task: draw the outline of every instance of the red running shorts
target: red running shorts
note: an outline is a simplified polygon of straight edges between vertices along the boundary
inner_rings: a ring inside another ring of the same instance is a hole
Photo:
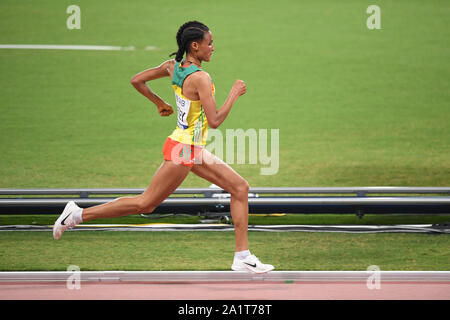
[[[194,164],[201,163],[201,152],[204,146],[198,146],[186,144],[181,143],[170,138],[167,138],[163,147],[163,153],[164,159],[174,162],[176,164],[180,164],[185,166],[192,167]]]

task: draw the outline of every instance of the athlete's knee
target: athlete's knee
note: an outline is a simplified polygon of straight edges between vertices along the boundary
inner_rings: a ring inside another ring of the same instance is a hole
[[[237,197],[248,197],[248,193],[250,188],[248,183],[247,180],[243,179],[241,179],[241,181],[234,186],[234,190],[233,195]]]
[[[151,213],[156,209],[156,205],[152,202],[145,199],[141,197],[142,198],[138,198],[136,202],[136,213]]]
[[[235,183],[234,184],[232,188],[227,192],[230,192],[231,196],[237,199],[246,198],[248,198],[248,191],[250,190],[250,186],[248,184],[247,180],[246,180],[242,178],[239,182]]]

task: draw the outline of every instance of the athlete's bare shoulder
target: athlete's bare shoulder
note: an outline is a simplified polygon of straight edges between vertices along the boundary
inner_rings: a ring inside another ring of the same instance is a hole
[[[211,76],[205,71],[203,69],[192,74],[193,80],[200,81],[210,80],[211,82]]]
[[[168,65],[174,66],[175,64],[175,60],[173,59],[169,59],[171,60],[167,60],[162,63],[161,66],[170,66]]]
[[[174,59],[170,59],[170,60],[165,61],[158,67],[161,69],[167,71],[167,73],[170,75],[168,76],[172,76],[175,64],[175,60]]]

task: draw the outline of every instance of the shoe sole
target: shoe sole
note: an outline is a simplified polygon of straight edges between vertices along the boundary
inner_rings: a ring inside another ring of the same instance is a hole
[[[56,237],[56,233],[57,229],[61,224],[61,221],[67,217],[73,210],[73,207],[77,208],[75,202],[71,201],[69,201],[66,205],[62,213],[56,221],[53,227],[53,236],[55,240],[57,240],[61,237],[62,233],[58,236],[60,237]]]
[[[233,267],[230,268],[234,271],[248,271],[246,272],[250,271],[251,273],[260,274],[266,273],[271,271],[275,269],[273,268],[268,269],[270,270],[264,271],[257,271],[253,269],[245,267],[243,268],[239,268],[231,266]]]

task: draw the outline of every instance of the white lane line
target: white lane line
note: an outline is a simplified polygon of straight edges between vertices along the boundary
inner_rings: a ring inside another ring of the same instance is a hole
[[[83,50],[106,51],[118,51],[122,50],[127,51],[133,51],[137,49],[133,46],[122,47],[120,46],[110,46],[88,45],[44,45],[34,44],[30,45],[20,44],[0,44],[0,49],[33,49],[56,50]],[[157,48],[153,46],[147,46],[144,50],[154,50]]]
[[[291,281],[300,282],[304,281],[337,282],[362,282],[367,283],[367,279],[371,276],[371,272],[365,271],[273,271],[262,274],[255,274],[242,271],[79,271],[79,280],[95,282],[120,281],[126,282],[131,281],[146,282],[211,282],[244,281]],[[450,271],[379,271],[380,282],[445,282],[450,283]],[[67,271],[36,271],[30,272],[26,271],[0,272],[0,283],[10,282],[51,281],[65,281],[75,273]]]

